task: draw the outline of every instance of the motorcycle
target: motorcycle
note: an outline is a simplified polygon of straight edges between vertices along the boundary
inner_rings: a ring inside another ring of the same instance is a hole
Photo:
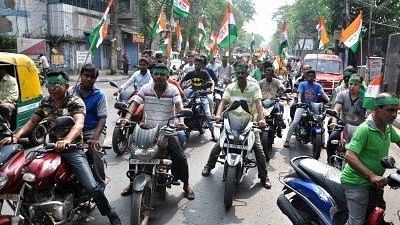
[[[168,125],[163,127],[159,130],[158,126],[142,128],[141,126],[136,126],[133,136],[135,142],[129,160],[129,168],[127,175],[130,180],[133,189],[131,197],[131,206],[130,225],[141,225],[148,224],[149,217],[151,209],[154,205],[155,198],[165,199],[166,191],[166,187],[170,187],[175,177],[169,173],[172,162],[169,158],[157,144],[158,137],[162,134],[166,136],[176,136],[175,126],[171,124],[176,118],[192,116],[192,111],[184,109],[178,114],[168,120]],[[129,113],[124,105],[120,104],[116,107]]]
[[[331,143],[335,145],[337,145],[337,147],[335,151],[335,155],[332,155],[329,159],[329,164],[341,170],[343,170],[345,163],[344,156],[346,152],[345,145],[350,142],[351,139],[357,127],[349,124],[345,124],[337,115],[336,111],[328,109],[326,111],[327,116],[328,115],[334,117],[337,119],[337,123],[333,129],[333,131],[337,131],[340,132],[340,139],[338,140],[332,140]]]
[[[348,216],[346,199],[340,181],[341,171],[334,167],[330,166],[308,156],[301,156],[292,159],[290,163],[294,170],[293,172],[284,176],[280,173],[279,180],[284,186],[282,191],[277,200],[277,204],[280,209],[289,219],[293,225],[314,224],[331,225],[344,224],[347,220]],[[384,209],[376,207],[369,213],[367,213],[365,225],[378,225],[383,218],[384,213]],[[387,177],[388,185],[392,188],[400,188],[400,170],[397,171]],[[395,169],[393,157],[386,157],[381,160],[382,166],[389,169]]]
[[[26,155],[26,160],[21,167],[22,173],[22,185],[14,205],[15,213],[24,217],[29,224],[69,224],[86,219],[88,214],[96,207],[90,194],[81,188],[78,181],[68,167],[62,160],[60,154],[54,151],[55,143],[49,143],[45,140],[44,147],[30,152]],[[63,116],[57,118],[54,125],[47,134],[60,130],[68,129],[73,126],[75,122],[73,118],[69,116]],[[84,148],[79,144],[69,144],[66,149],[73,148]]]
[[[135,127],[133,126],[137,123],[128,123],[124,126],[121,126],[120,119],[125,116],[125,112],[118,111],[119,118],[116,122],[116,124],[113,130],[112,139],[112,146],[114,151],[118,156],[128,151],[129,145],[129,137],[133,132]],[[116,99],[116,103],[123,103],[127,104],[129,99],[136,94],[135,88],[129,88],[122,90],[117,86],[115,82],[110,81],[110,85],[116,88],[118,88],[119,92],[115,99]],[[143,113],[143,105],[140,105],[132,117],[132,121],[136,122],[141,121]]]
[[[296,106],[302,108],[305,110],[301,117],[300,121],[294,131],[296,138],[300,143],[304,144],[311,143],[313,146],[313,158],[319,159],[321,151],[323,144],[323,138],[325,130],[324,127],[325,112],[324,112],[322,103],[313,103],[309,104],[305,103],[301,103]]]
[[[222,161],[217,161],[224,164],[223,182],[225,182],[224,191],[224,204],[227,209],[231,207],[233,202],[235,189],[236,184],[242,182],[243,178],[247,175],[248,170],[257,166],[256,161],[249,158],[249,156],[253,151],[253,147],[255,140],[255,132],[259,133],[262,131],[253,124],[253,116],[248,109],[247,103],[245,101],[233,102],[230,107],[223,113],[223,124],[215,124],[215,126],[223,129],[219,139],[219,144],[222,150],[219,158],[225,159]]]
[[[286,98],[281,98],[281,96],[287,93],[289,93],[292,91],[290,89],[286,89],[285,91],[278,96],[273,100],[264,100],[262,104],[263,104],[264,110],[263,109],[265,119],[267,126],[261,134],[260,133],[261,142],[267,161],[271,158],[272,148],[277,131],[281,131],[284,127],[283,120],[283,113],[280,106],[280,99],[287,100]]]

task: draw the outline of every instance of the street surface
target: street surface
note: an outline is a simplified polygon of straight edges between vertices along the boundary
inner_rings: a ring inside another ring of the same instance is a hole
[[[275,142],[273,158],[268,164],[268,170],[272,185],[272,189],[268,190],[260,186],[256,169],[250,169],[248,174],[240,185],[236,189],[236,194],[233,206],[230,210],[225,210],[223,199],[222,164],[218,164],[209,177],[201,177],[201,171],[208,158],[209,153],[214,143],[209,141],[210,136],[207,131],[202,137],[197,132],[193,132],[190,138],[189,145],[185,151],[188,158],[190,173],[190,182],[196,194],[196,199],[192,202],[183,197],[182,185],[167,189],[167,200],[151,211],[150,224],[155,225],[169,224],[174,225],[182,224],[199,225],[228,224],[268,225],[291,224],[286,216],[282,214],[276,204],[276,200],[281,191],[282,187],[277,178],[280,172],[289,171],[289,161],[293,157],[311,153],[311,145],[302,146],[293,137],[291,141],[291,150],[282,148],[282,139],[277,138]],[[118,212],[124,225],[129,224],[130,204],[130,197],[120,197],[120,192],[128,183],[128,179],[125,175],[128,167],[127,155],[118,158],[113,151],[109,150],[106,158],[108,165],[106,172],[110,180],[106,189],[106,194],[112,207]],[[112,131],[117,117],[116,111],[113,107],[115,101],[112,94],[116,89],[112,87],[106,82],[98,82],[96,87],[103,88],[108,98],[108,112],[106,144],[111,144]],[[387,220],[400,224],[396,214],[399,207],[397,191],[385,188],[385,199],[387,203],[387,208],[386,216]],[[101,216],[96,208],[86,224],[109,224],[108,218]],[[398,148],[393,146],[390,152],[400,163],[400,156],[398,152]],[[326,161],[326,153],[324,149],[320,160]],[[119,86],[124,81],[116,81]],[[289,111],[286,105],[285,113]]]

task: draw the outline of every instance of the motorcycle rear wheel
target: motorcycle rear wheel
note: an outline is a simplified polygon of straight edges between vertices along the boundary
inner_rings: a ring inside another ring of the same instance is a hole
[[[318,160],[320,157],[322,146],[323,144],[322,139],[322,135],[316,135],[315,140],[314,138],[313,149],[313,158]]]
[[[226,170],[226,174],[224,190],[224,204],[226,209],[227,209],[231,208],[233,201],[235,189],[236,181],[236,173],[237,167],[229,166],[227,166]]]
[[[144,187],[146,188],[142,191],[132,191],[131,200],[131,208],[130,225],[144,225],[148,224],[149,220],[151,205],[151,191],[149,187]]]
[[[123,131],[124,130],[118,127],[115,127],[113,131],[112,140],[112,144],[113,150],[118,156],[121,155],[127,151],[128,147],[128,139],[124,137]]]

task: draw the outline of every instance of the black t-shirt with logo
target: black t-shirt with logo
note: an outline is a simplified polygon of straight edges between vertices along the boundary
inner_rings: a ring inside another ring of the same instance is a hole
[[[192,89],[196,91],[206,89],[204,86],[207,82],[211,81],[211,78],[208,72],[204,70],[197,71],[195,70],[186,74],[186,75],[182,80],[181,82],[183,82],[187,80],[191,80],[192,85]]]

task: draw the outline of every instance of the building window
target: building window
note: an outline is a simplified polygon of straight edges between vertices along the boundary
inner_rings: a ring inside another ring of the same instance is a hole
[[[108,2],[107,0],[48,0],[48,4],[54,4],[61,3],[75,6],[91,10],[102,12],[104,12],[107,6]]]

